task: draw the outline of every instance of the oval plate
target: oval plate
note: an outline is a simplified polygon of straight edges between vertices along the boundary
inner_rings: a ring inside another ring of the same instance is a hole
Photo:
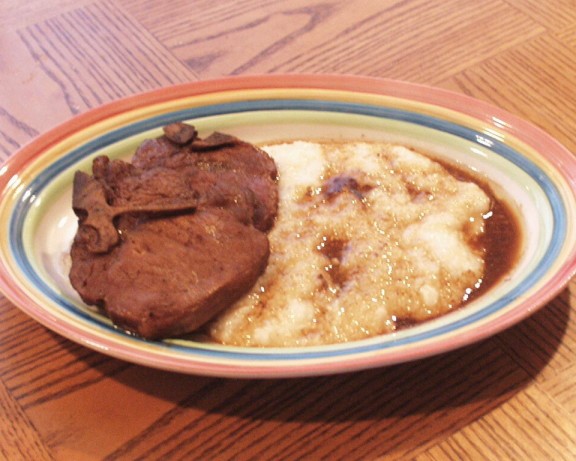
[[[39,137],[11,157],[0,169],[0,224],[3,237],[1,244],[0,289],[16,306],[48,328],[87,347],[135,363],[173,371],[223,377],[280,377],[317,375],[352,371],[404,362],[434,355],[473,343],[510,327],[547,303],[569,282],[576,269],[576,160],[572,154],[538,128],[488,104],[448,91],[389,80],[339,76],[275,76],[240,77],[192,83],[163,89],[117,101],[79,116]],[[226,132],[255,143],[279,140],[316,138],[385,140],[405,143],[486,177],[497,192],[511,199],[520,216],[525,235],[521,258],[512,274],[485,295],[460,310],[424,324],[389,335],[344,344],[310,348],[260,349],[228,347],[182,339],[148,342],[116,330],[107,319],[82,303],[67,280],[68,250],[77,226],[71,207],[72,176],[78,168],[89,171],[93,157],[104,153],[114,158],[129,156],[143,139],[160,135],[162,125],[185,119],[197,126],[202,136],[216,130]]]

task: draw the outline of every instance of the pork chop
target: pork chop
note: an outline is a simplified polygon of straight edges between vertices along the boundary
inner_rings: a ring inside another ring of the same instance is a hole
[[[216,133],[204,139],[199,138],[193,126],[179,123],[165,127],[163,136],[145,141],[137,150],[131,162],[100,157],[93,160],[92,175],[77,171],[74,182],[73,205],[79,225],[71,250],[72,266],[69,274],[72,285],[86,303],[100,307],[119,328],[151,340],[181,335],[196,330],[247,293],[266,267],[270,251],[267,234],[273,225],[278,205],[277,172],[274,162],[264,151],[232,136]]]

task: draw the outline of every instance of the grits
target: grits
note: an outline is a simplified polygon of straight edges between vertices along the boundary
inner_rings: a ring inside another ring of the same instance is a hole
[[[250,293],[213,322],[209,334],[220,343],[241,346],[305,346],[344,342],[392,332],[401,327],[439,316],[460,306],[470,293],[481,284],[484,273],[483,251],[476,242],[484,230],[484,215],[490,211],[491,200],[477,184],[456,179],[440,164],[403,146],[369,142],[327,143],[298,141],[262,147],[275,159],[279,172],[280,206],[276,224],[270,234],[271,256],[267,268]]]

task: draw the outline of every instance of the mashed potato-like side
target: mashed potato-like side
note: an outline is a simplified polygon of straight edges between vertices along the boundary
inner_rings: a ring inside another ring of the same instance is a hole
[[[280,205],[276,225],[270,233],[271,255],[267,269],[249,294],[222,315],[211,325],[210,333],[216,341],[236,346],[303,346],[336,343],[360,339],[395,331],[399,327],[439,316],[461,305],[465,297],[481,282],[484,272],[483,252],[475,243],[484,230],[483,215],[489,211],[490,199],[477,184],[458,180],[438,163],[403,146],[378,143],[319,143],[298,141],[264,146],[264,150],[273,157],[279,170]]]

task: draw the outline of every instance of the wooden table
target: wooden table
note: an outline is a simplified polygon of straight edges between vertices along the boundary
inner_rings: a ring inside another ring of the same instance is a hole
[[[479,460],[576,460],[576,285],[575,281],[541,311],[507,331],[473,346],[413,363],[336,376],[278,380],[241,380],[206,378],[159,371],[116,360],[71,343],[34,322],[4,298],[0,298],[0,458],[9,460],[178,459],[405,459],[423,461],[454,459]],[[0,158],[5,159],[40,133],[86,110],[127,95],[168,85],[230,75],[266,73],[344,73],[393,78],[441,87],[489,101],[540,126],[574,152],[576,148],[576,7],[571,0],[442,0],[369,0],[363,1],[325,0],[241,0],[156,2],[151,0],[5,0],[0,3]]]

